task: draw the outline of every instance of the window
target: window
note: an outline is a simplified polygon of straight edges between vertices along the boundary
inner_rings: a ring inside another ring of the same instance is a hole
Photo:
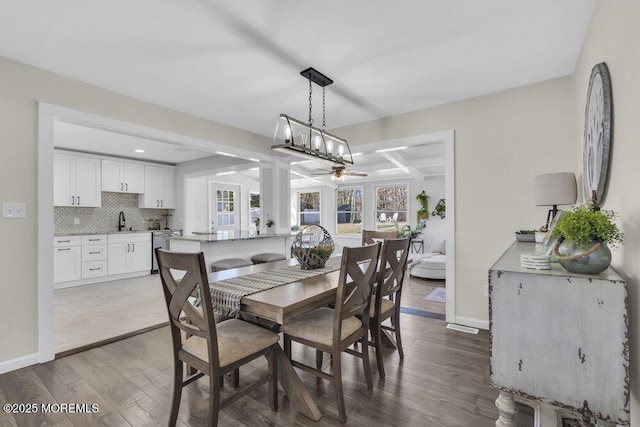
[[[316,192],[304,192],[298,193],[298,204],[299,208],[298,212],[299,218],[299,226],[314,224],[320,224],[320,191]]]
[[[336,201],[337,211],[337,223],[336,234],[361,234],[362,228],[362,208],[363,190],[361,186],[358,188],[341,188],[337,190],[337,197]]]
[[[236,191],[219,189],[216,192],[216,204],[217,222],[218,228],[235,228],[236,222]]]
[[[250,209],[249,215],[250,217],[250,224],[255,224],[256,219],[260,218],[260,193],[250,193],[249,197],[250,197],[249,205]]]
[[[389,230],[396,229],[400,230],[407,222],[407,185],[390,185],[376,187],[376,230]]]

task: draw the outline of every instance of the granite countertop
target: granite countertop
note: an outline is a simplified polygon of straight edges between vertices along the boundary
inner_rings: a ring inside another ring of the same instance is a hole
[[[113,231],[91,232],[85,232],[65,233],[55,234],[54,238],[55,237],[71,236],[94,235],[101,235],[118,234],[141,233],[150,233],[157,230],[124,230],[122,231]]]
[[[260,239],[276,237],[291,237],[291,233],[275,234],[269,234],[265,233],[259,234],[245,230],[228,230],[207,234],[202,234],[183,236],[173,236],[168,238],[171,240],[178,240],[199,242],[204,243],[208,243],[222,241],[234,241],[241,240]]]

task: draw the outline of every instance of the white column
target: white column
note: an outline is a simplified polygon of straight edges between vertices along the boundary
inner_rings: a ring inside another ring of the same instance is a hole
[[[267,217],[275,221],[276,233],[285,233],[290,232],[290,165],[274,157],[273,163],[260,163],[260,210],[261,214],[260,229],[261,233],[266,233],[266,225]]]

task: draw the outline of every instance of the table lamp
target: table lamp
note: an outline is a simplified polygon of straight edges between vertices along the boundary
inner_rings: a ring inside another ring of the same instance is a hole
[[[545,226],[548,228],[558,212],[557,205],[572,205],[576,203],[577,195],[577,187],[575,173],[549,173],[535,176],[534,183],[534,197],[535,205],[540,206],[553,206],[548,212]]]

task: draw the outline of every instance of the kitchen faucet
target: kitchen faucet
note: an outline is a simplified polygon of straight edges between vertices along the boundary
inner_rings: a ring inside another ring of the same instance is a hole
[[[122,231],[125,227],[126,226],[125,224],[126,222],[125,217],[123,211],[120,211],[119,215],[118,226],[118,231]]]

